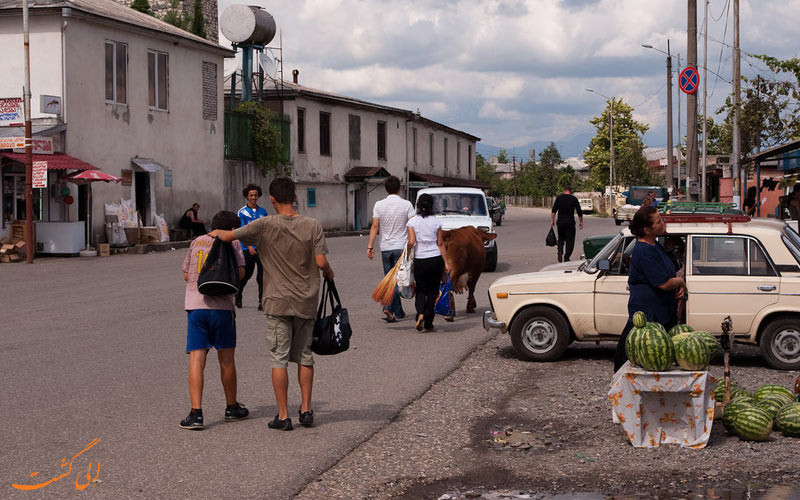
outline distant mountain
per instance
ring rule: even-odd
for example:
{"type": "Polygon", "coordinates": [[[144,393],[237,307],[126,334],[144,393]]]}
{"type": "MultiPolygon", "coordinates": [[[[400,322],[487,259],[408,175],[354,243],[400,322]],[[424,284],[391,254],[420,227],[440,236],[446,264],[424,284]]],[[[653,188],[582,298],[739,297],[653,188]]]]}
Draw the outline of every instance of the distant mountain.
{"type": "Polygon", "coordinates": [[[484,143],[478,143],[476,147],[476,152],[479,153],[487,159],[491,156],[496,156],[500,148],[504,148],[509,156],[516,155],[517,158],[527,162],[529,156],[529,152],[531,148],[535,149],[537,158],[543,149],[548,146],[551,142],[555,142],[563,158],[567,157],[580,156],[586,149],[591,139],[594,135],[590,133],[584,133],[562,141],[534,141],[525,145],[517,147],[497,146],[484,143]]]}

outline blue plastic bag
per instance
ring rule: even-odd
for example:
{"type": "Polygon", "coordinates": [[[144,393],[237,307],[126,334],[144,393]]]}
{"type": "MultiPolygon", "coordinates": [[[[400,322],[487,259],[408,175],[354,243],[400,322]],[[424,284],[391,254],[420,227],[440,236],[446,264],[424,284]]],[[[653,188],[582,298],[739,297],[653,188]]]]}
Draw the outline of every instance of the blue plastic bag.
{"type": "Polygon", "coordinates": [[[436,301],[434,310],[436,314],[438,314],[449,317],[455,317],[454,296],[452,283],[448,274],[446,277],[446,281],[440,284],[439,294],[436,301]]]}

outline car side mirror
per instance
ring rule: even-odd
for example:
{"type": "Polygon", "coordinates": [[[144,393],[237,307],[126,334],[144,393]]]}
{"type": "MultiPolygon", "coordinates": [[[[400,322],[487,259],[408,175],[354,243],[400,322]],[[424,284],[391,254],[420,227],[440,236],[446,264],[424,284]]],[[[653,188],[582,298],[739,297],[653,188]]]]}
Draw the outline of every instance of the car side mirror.
{"type": "Polygon", "coordinates": [[[603,259],[598,262],[598,270],[602,271],[606,271],[610,270],[610,261],[607,259],[603,259]]]}

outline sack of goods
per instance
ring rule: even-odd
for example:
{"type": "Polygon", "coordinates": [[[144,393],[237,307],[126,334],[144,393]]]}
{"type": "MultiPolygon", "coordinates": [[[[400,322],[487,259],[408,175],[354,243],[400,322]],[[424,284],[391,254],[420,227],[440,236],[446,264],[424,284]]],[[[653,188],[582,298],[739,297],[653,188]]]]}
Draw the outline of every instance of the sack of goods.
{"type": "Polygon", "coordinates": [[[235,251],[231,243],[226,243],[216,237],[198,276],[197,287],[201,294],[212,296],[228,295],[237,293],[239,285],[235,251]]]}
{"type": "Polygon", "coordinates": [[[317,355],[331,355],[343,352],[349,349],[352,332],[347,309],[343,308],[333,280],[325,279],[323,285],[321,299],[314,327],[311,349],[317,355]],[[327,313],[327,303],[331,304],[331,313],[327,313]]]}

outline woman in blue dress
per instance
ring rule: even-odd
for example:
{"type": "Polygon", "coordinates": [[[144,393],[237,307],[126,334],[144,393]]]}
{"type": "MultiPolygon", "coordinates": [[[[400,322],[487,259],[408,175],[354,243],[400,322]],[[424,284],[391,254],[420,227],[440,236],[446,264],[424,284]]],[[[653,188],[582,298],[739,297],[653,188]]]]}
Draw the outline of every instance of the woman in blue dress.
{"type": "Polygon", "coordinates": [[[629,332],[633,326],[632,319],[634,312],[644,311],[648,321],[660,323],[668,330],[677,323],[677,301],[683,297],[686,286],[683,279],[676,276],[677,270],[674,263],[665,250],[655,239],[667,233],[665,223],[655,207],[647,206],[637,211],[630,224],[630,230],[637,238],[631,257],[628,282],[630,296],[628,303],[629,320],[619,340],[615,355],[614,371],[616,372],[627,360],[625,349],[625,342],[629,332]]]}

